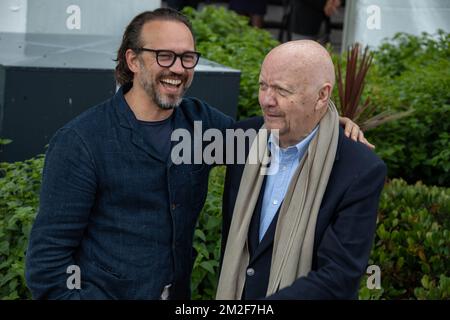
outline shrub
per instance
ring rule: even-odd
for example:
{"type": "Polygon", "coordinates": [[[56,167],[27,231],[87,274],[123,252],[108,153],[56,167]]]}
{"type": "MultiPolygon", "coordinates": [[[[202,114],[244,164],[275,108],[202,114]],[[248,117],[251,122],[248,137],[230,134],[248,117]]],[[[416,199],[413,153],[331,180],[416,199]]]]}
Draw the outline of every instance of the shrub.
{"type": "Polygon", "coordinates": [[[387,164],[389,177],[400,177],[411,183],[422,180],[425,184],[447,186],[450,179],[450,144],[449,140],[450,124],[450,79],[448,75],[450,71],[450,34],[441,32],[436,36],[424,34],[420,37],[403,34],[398,34],[390,41],[381,46],[380,50],[375,52],[374,65],[370,71],[366,95],[370,97],[372,102],[381,108],[399,111],[410,109],[414,110],[413,114],[407,117],[384,125],[368,132],[366,137],[377,146],[377,152],[387,164]]]}
{"type": "Polygon", "coordinates": [[[188,7],[182,10],[189,18],[192,23],[197,42],[197,50],[201,52],[204,57],[229,67],[241,70],[240,89],[238,111],[238,118],[244,118],[256,115],[260,115],[260,109],[258,101],[259,75],[260,67],[265,56],[278,42],[274,40],[269,32],[249,26],[247,18],[239,15],[222,7],[218,8],[213,6],[205,6],[200,12],[188,7]]]}
{"type": "Polygon", "coordinates": [[[194,247],[197,252],[197,256],[194,265],[192,277],[192,298],[201,300],[214,299],[218,282],[221,241],[221,237],[222,217],[221,213],[223,188],[225,171],[225,166],[212,169],[209,180],[209,190],[205,205],[200,216],[194,239],[194,247]]]}
{"type": "Polygon", "coordinates": [[[28,242],[28,238],[37,209],[39,200],[38,195],[43,164],[43,155],[23,162],[9,163],[0,163],[0,299],[20,299],[29,298],[32,296],[25,285],[24,272],[24,256],[28,242]]]}
{"type": "Polygon", "coordinates": [[[381,270],[382,290],[369,290],[366,286],[366,278],[361,282],[360,299],[406,299],[410,298],[425,299],[450,299],[450,293],[450,188],[429,187],[422,184],[408,185],[402,180],[394,180],[386,185],[381,196],[375,241],[369,263],[378,265],[381,270]]]}
{"type": "Polygon", "coordinates": [[[335,57],[335,61],[337,71],[336,76],[336,86],[333,93],[336,100],[339,113],[344,116],[359,124],[362,130],[367,131],[388,122],[394,121],[410,114],[412,110],[401,112],[396,112],[392,110],[383,110],[375,105],[370,103],[370,97],[366,97],[363,102],[361,96],[364,91],[367,73],[372,63],[373,56],[366,45],[363,52],[361,47],[358,43],[349,48],[343,56],[347,60],[335,57]],[[345,68],[341,67],[345,64],[345,68]]]}

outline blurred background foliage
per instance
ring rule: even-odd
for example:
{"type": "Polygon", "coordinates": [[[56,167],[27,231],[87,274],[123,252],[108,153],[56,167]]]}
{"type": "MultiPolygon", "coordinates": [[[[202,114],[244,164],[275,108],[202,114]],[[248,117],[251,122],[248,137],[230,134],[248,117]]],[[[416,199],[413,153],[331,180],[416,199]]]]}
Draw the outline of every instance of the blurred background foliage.
{"type": "Polygon", "coordinates": [[[259,72],[260,66],[266,54],[274,47],[278,44],[269,32],[249,26],[248,22],[248,18],[239,15],[222,7],[206,6],[203,10],[197,11],[188,7],[182,11],[191,19],[197,43],[197,50],[200,51],[205,58],[235,69],[241,70],[240,92],[239,97],[238,114],[238,118],[245,118],[257,115],[260,115],[258,100],[259,79],[259,72]]]}

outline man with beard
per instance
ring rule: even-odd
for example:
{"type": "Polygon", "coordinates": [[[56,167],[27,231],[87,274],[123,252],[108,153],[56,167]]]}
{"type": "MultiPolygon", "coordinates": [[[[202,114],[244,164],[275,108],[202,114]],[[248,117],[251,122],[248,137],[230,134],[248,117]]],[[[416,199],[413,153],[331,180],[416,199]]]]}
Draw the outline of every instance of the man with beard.
{"type": "Polygon", "coordinates": [[[31,233],[27,254],[26,279],[35,299],[158,299],[170,293],[170,299],[186,299],[190,297],[190,278],[193,259],[192,242],[197,218],[205,200],[210,166],[203,164],[190,164],[173,165],[170,156],[172,131],[181,127],[193,133],[193,121],[202,121],[203,130],[213,127],[222,130],[232,125],[233,120],[199,100],[190,98],[181,99],[191,83],[199,56],[195,49],[194,39],[189,22],[184,16],[170,9],[160,9],[152,12],[145,12],[134,18],[125,31],[117,59],[116,78],[121,87],[113,98],[85,112],[59,130],[52,139],[47,152],[42,185],[39,211],[31,233]],[[80,290],[71,290],[66,283],[72,273],[67,273],[68,266],[79,266],[81,281],[80,290]]]}
{"type": "Polygon", "coordinates": [[[199,54],[195,50],[195,43],[190,24],[184,15],[170,9],[159,9],[152,12],[145,12],[135,17],[126,29],[117,57],[116,78],[121,87],[114,97],[90,109],[61,128],[52,139],[47,152],[43,174],[39,211],[30,236],[26,265],[26,281],[35,299],[188,299],[190,295],[190,279],[193,262],[192,242],[197,219],[206,197],[210,166],[206,164],[173,164],[170,156],[172,131],[182,128],[193,134],[194,121],[201,121],[203,130],[214,128],[223,130],[233,125],[233,120],[198,99],[182,97],[192,81],[199,54]]]}

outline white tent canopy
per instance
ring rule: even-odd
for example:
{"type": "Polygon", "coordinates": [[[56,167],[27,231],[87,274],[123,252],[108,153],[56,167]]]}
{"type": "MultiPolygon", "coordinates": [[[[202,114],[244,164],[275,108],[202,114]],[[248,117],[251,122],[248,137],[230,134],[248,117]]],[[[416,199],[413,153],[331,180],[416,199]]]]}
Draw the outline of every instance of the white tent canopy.
{"type": "Polygon", "coordinates": [[[378,47],[384,38],[389,38],[398,32],[405,32],[410,34],[419,35],[423,32],[434,34],[439,29],[450,32],[450,0],[348,0],[346,3],[346,9],[344,27],[344,35],[342,49],[344,50],[350,45],[356,42],[373,47],[378,47]]]}

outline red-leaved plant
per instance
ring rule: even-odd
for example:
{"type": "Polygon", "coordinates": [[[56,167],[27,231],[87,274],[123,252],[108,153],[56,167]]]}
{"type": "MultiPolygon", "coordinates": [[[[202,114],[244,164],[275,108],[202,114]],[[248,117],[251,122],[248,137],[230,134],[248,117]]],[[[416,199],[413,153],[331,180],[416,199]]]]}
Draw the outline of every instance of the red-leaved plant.
{"type": "Polygon", "coordinates": [[[389,121],[392,121],[408,115],[413,111],[396,112],[390,111],[385,111],[375,114],[377,110],[376,105],[370,103],[369,97],[362,101],[362,95],[365,84],[365,80],[368,70],[371,66],[373,57],[366,46],[361,57],[361,49],[358,43],[349,48],[347,52],[347,60],[345,74],[345,81],[342,72],[340,59],[337,63],[337,82],[339,99],[338,108],[341,116],[346,117],[359,124],[363,131],[369,130],[389,121]]]}

